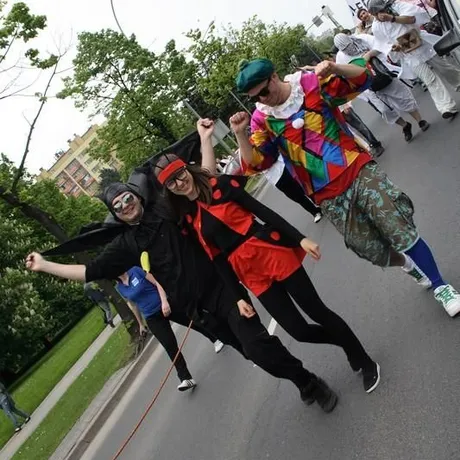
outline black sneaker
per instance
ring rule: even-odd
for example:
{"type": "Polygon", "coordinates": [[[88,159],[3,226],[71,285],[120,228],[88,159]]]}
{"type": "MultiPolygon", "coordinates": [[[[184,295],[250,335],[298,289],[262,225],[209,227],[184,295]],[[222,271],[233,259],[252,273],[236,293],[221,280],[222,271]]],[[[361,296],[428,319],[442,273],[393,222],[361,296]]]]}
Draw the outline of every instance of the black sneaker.
{"type": "Polygon", "coordinates": [[[410,142],[412,140],[413,136],[412,131],[412,127],[411,123],[407,122],[406,121],[406,125],[403,129],[403,131],[404,137],[406,142],[410,142]]]}
{"type": "Polygon", "coordinates": [[[450,121],[454,120],[457,115],[458,115],[458,111],[454,112],[446,112],[442,114],[442,118],[450,121]]]}
{"type": "Polygon", "coordinates": [[[336,406],[338,401],[338,397],[336,393],[327,385],[325,381],[315,376],[308,386],[301,390],[301,398],[307,405],[311,405],[316,401],[325,413],[329,413],[333,411],[336,406]]]}
{"type": "Polygon", "coordinates": [[[366,393],[370,393],[376,389],[380,381],[380,367],[378,363],[373,362],[362,369],[363,385],[366,393]]]}
{"type": "Polygon", "coordinates": [[[419,125],[420,129],[424,132],[429,129],[430,125],[426,120],[421,120],[419,123],[419,125]]]}

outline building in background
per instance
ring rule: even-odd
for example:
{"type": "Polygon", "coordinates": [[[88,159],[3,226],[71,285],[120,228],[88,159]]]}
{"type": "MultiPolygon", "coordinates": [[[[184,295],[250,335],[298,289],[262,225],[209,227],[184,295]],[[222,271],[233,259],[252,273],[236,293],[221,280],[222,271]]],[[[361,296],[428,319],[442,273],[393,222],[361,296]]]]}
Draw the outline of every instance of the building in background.
{"type": "Polygon", "coordinates": [[[108,168],[118,170],[121,168],[121,163],[114,154],[109,163],[94,159],[89,156],[89,146],[97,137],[97,131],[100,127],[95,124],[90,127],[82,136],[75,135],[74,139],[69,142],[69,150],[56,153],[56,162],[50,169],[46,170],[42,168],[37,178],[38,181],[46,179],[55,180],[62,193],[68,196],[77,196],[83,194],[93,196],[99,192],[100,170],[108,168]]]}

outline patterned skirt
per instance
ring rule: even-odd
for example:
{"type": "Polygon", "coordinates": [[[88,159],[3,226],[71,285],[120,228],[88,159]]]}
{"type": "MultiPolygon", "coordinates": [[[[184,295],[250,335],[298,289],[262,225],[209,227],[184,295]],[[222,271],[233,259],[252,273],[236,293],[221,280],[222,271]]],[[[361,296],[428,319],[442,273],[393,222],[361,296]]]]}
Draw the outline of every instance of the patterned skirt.
{"type": "Polygon", "coordinates": [[[411,199],[389,180],[387,176],[374,161],[363,166],[358,176],[347,190],[337,197],[323,201],[320,207],[326,216],[344,237],[345,245],[361,258],[368,260],[375,265],[383,267],[388,266],[391,247],[397,252],[404,252],[410,249],[417,241],[419,236],[413,220],[414,208],[411,199]]]}

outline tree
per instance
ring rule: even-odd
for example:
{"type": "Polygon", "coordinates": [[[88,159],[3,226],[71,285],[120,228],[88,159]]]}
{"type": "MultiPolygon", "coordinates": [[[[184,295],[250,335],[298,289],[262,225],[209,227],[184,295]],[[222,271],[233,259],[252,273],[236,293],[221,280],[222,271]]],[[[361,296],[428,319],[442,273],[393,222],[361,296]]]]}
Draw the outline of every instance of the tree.
{"type": "Polygon", "coordinates": [[[281,77],[293,71],[291,63],[291,56],[295,55],[302,65],[310,63],[316,58],[312,52],[319,52],[313,39],[307,36],[303,25],[291,26],[284,24],[266,24],[254,17],[243,23],[241,28],[237,29],[230,25],[220,32],[212,25],[204,36],[200,30],[192,30],[186,36],[193,42],[187,51],[193,58],[197,66],[199,92],[207,103],[219,107],[221,113],[228,115],[241,108],[229,94],[230,91],[236,92],[235,83],[239,62],[244,59],[251,59],[259,57],[265,57],[271,59],[281,77]]]}
{"type": "Polygon", "coordinates": [[[54,62],[49,57],[41,58],[37,49],[33,48],[29,48],[21,52],[17,52],[12,62],[9,59],[11,55],[15,53],[15,48],[20,45],[28,43],[35,38],[46,26],[46,17],[41,15],[35,15],[31,13],[29,8],[24,2],[18,2],[13,5],[8,13],[4,14],[7,4],[5,0],[0,0],[0,100],[17,95],[30,86],[18,86],[18,82],[21,75],[27,64],[36,69],[45,69],[54,65],[54,62]]]}
{"type": "Polygon", "coordinates": [[[176,119],[176,110],[178,103],[171,91],[169,79],[163,68],[163,59],[140,45],[134,35],[127,37],[112,30],[103,30],[95,33],[84,32],[79,35],[78,52],[74,62],[74,73],[72,77],[64,79],[65,89],[60,93],[60,97],[73,97],[78,108],[90,108],[94,114],[103,114],[107,119],[106,124],[99,130],[97,141],[91,146],[94,157],[107,160],[116,149],[117,156],[124,164],[122,174],[126,176],[137,166],[157,151],[176,141],[180,132],[176,119]]]}

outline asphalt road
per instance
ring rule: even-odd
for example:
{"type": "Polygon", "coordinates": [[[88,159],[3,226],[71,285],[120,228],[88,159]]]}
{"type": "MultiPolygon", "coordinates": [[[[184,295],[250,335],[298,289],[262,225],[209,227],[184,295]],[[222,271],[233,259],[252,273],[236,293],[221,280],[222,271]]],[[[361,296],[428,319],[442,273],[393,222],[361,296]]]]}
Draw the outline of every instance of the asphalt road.
{"type": "MultiPolygon", "coordinates": [[[[340,403],[332,414],[326,415],[317,407],[307,407],[303,405],[295,388],[291,383],[274,379],[227,348],[217,356],[209,342],[193,333],[185,348],[186,359],[200,386],[191,394],[179,394],[176,390],[177,380],[174,375],[167,384],[161,396],[120,458],[146,460],[259,460],[263,459],[318,460],[435,460],[460,459],[459,423],[460,407],[459,319],[450,319],[429,293],[422,290],[399,269],[382,270],[362,261],[345,248],[339,235],[328,222],[315,225],[303,210],[272,189],[262,199],[321,244],[323,257],[320,263],[306,265],[316,286],[326,303],[346,319],[382,368],[382,382],[371,396],[364,393],[360,378],[352,373],[341,350],[330,346],[298,344],[277,327],[275,332],[294,354],[303,360],[307,367],[325,378],[340,393],[340,403]]],[[[429,131],[421,134],[416,127],[413,142],[406,146],[398,127],[389,127],[369,108],[358,103],[358,110],[385,145],[386,151],[379,160],[392,179],[412,197],[416,207],[416,219],[421,233],[433,249],[445,278],[460,288],[459,256],[460,252],[460,118],[451,123],[443,121],[427,95],[417,92],[425,118],[432,124],[429,131]]],[[[111,459],[145,409],[169,364],[163,353],[156,352],[142,374],[83,457],[100,460],[111,459]]],[[[264,322],[268,324],[270,317],[259,307],[264,322]]]]}

